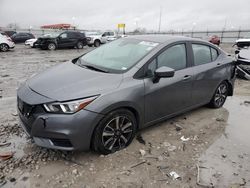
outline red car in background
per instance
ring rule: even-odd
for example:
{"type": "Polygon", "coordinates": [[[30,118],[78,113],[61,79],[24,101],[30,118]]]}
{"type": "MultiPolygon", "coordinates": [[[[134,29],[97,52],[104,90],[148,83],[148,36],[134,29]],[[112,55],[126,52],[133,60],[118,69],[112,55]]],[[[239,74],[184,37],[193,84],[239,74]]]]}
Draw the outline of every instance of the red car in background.
{"type": "Polygon", "coordinates": [[[220,42],[220,38],[216,35],[214,35],[210,37],[209,40],[210,43],[214,44],[219,46],[221,41],[220,42]]]}

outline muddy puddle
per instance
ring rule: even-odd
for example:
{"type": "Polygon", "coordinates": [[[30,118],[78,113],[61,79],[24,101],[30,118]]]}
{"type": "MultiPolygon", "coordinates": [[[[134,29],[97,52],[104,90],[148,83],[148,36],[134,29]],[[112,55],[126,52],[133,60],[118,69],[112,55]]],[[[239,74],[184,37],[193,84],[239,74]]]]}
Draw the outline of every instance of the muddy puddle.
{"type": "Polygon", "coordinates": [[[200,158],[200,182],[205,185],[219,187],[250,187],[250,149],[249,145],[250,141],[250,104],[244,101],[249,101],[250,97],[236,97],[228,98],[224,107],[229,113],[228,119],[223,119],[223,116],[221,120],[222,121],[226,120],[227,124],[225,131],[218,140],[215,141],[200,158]]]}

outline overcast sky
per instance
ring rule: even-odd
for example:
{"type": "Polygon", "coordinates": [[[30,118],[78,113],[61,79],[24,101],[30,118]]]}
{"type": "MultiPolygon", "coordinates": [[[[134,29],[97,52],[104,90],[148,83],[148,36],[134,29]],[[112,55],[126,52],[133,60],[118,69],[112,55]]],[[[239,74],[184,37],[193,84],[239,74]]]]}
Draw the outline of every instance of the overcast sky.
{"type": "Polygon", "coordinates": [[[134,30],[136,26],[150,30],[158,31],[160,13],[160,9],[162,9],[161,31],[167,31],[172,29],[177,30],[197,30],[220,29],[226,25],[226,28],[250,28],[250,0],[139,0],[65,0],[0,0],[0,28],[10,23],[17,23],[19,26],[27,28],[31,26],[35,28],[45,24],[66,23],[75,24],[81,29],[98,29],[102,30],[111,29],[116,29],[118,23],[125,23],[128,31],[134,30]]]}

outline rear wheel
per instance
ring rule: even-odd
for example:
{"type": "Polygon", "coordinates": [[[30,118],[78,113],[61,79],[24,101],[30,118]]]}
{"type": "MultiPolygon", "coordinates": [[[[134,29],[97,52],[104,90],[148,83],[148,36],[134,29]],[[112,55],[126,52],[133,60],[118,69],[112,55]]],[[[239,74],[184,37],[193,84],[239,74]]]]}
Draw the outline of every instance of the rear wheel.
{"type": "Polygon", "coordinates": [[[228,90],[229,88],[227,82],[223,81],[225,82],[223,82],[218,86],[212,99],[209,104],[210,107],[214,108],[218,108],[222,107],[225,102],[228,95],[228,90]]]}
{"type": "Polygon", "coordinates": [[[94,133],[93,140],[93,146],[96,151],[105,154],[113,153],[126,147],[131,143],[134,137],[136,130],[137,123],[134,114],[128,110],[124,109],[119,109],[108,114],[99,124],[96,129],[94,133]]]}
{"type": "Polygon", "coordinates": [[[49,43],[47,47],[49,51],[50,50],[55,50],[56,48],[56,47],[55,43],[49,43]]]}
{"type": "Polygon", "coordinates": [[[78,50],[79,49],[82,49],[83,47],[83,43],[82,42],[78,42],[76,46],[78,50]]]}
{"type": "Polygon", "coordinates": [[[6,44],[0,44],[0,50],[4,52],[8,51],[9,50],[9,46],[6,44]]]}
{"type": "Polygon", "coordinates": [[[94,46],[97,47],[99,47],[101,43],[100,42],[99,40],[95,40],[94,42],[94,46]]]}

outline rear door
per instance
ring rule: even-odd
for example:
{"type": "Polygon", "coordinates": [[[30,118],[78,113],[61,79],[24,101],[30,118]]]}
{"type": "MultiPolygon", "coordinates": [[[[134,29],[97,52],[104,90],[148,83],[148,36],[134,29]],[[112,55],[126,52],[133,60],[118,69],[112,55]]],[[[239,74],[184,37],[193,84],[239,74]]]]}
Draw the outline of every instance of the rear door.
{"type": "Polygon", "coordinates": [[[189,55],[186,43],[178,43],[168,47],[161,53],[157,56],[150,62],[146,68],[147,76],[144,80],[145,86],[145,123],[151,123],[164,117],[169,116],[186,109],[192,104],[191,99],[191,92],[193,77],[193,72],[190,66],[190,60],[189,55]],[[161,78],[158,83],[153,83],[152,79],[154,75],[154,71],[161,66],[166,66],[175,69],[175,75],[171,78],[161,78]]]}
{"type": "Polygon", "coordinates": [[[193,105],[199,105],[207,103],[210,101],[214,93],[216,88],[223,79],[223,78],[225,74],[225,66],[219,56],[219,51],[215,48],[206,44],[200,43],[190,43],[193,53],[192,52],[193,58],[194,80],[192,90],[193,105]]]}

